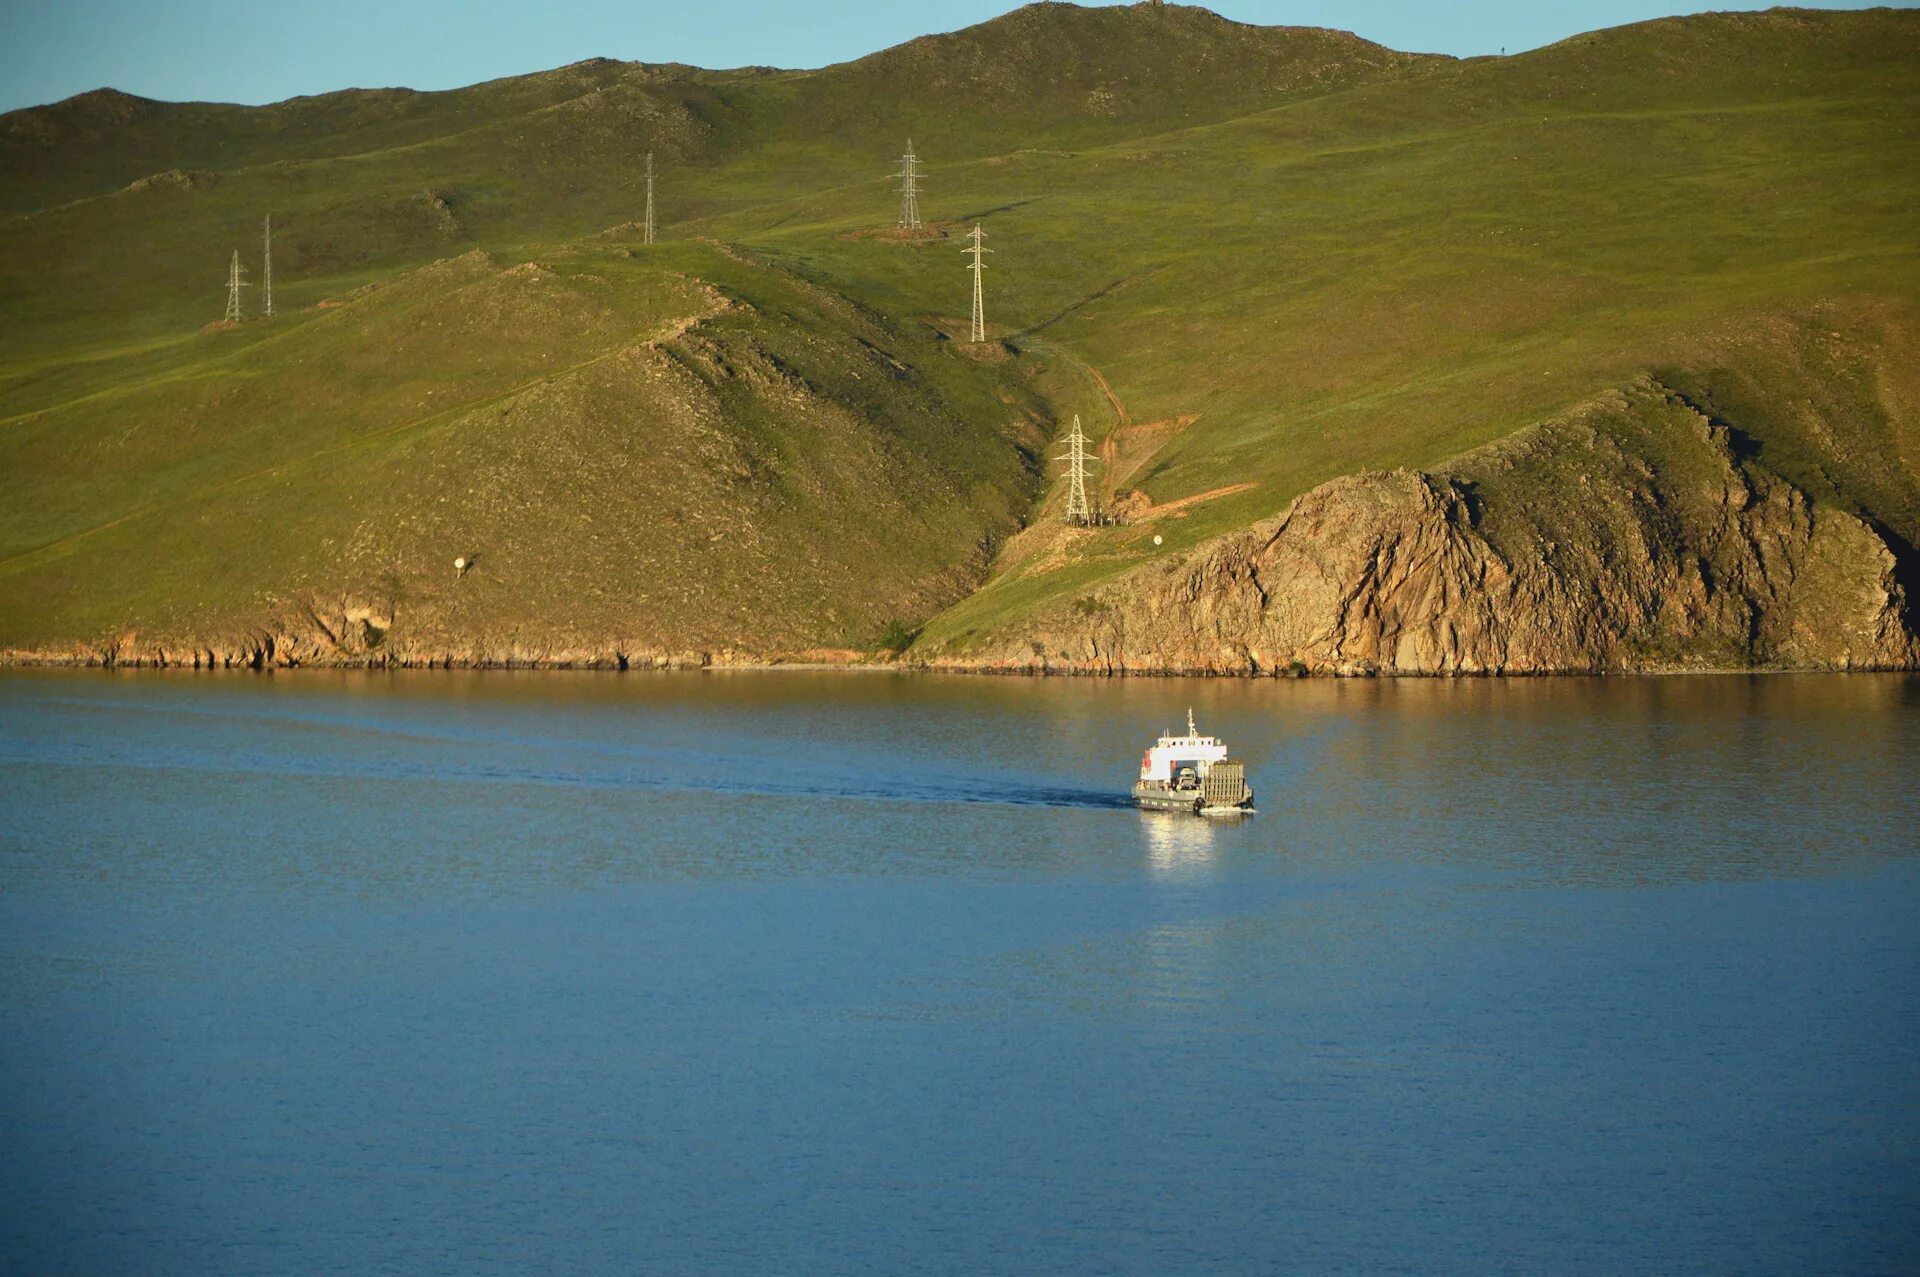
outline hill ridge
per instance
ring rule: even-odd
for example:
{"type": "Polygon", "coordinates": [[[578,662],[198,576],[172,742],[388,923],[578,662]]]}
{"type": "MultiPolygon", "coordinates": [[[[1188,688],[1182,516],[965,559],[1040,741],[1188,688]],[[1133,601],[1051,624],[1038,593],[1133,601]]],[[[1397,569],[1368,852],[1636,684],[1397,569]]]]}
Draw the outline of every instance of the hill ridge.
{"type": "MultiPolygon", "coordinates": [[[[441,94],[325,94],[284,108],[174,109],[189,148],[139,123],[21,175],[9,194],[30,202],[65,184],[191,169],[191,147],[218,154],[211,179],[158,180],[0,224],[0,647],[116,659],[205,650],[309,660],[558,660],[641,650],[677,654],[896,649],[920,630],[923,659],[1074,663],[1121,631],[1079,625],[1167,565],[1203,556],[1331,482],[1353,500],[1488,522],[1454,547],[1475,563],[1535,561],[1528,537],[1599,544],[1672,615],[1650,628],[1621,611],[1582,614],[1599,661],[1748,662],[1880,659],[1835,633],[1739,649],[1733,611],[1694,625],[1691,581],[1659,564],[1720,563],[1700,588],[1742,592],[1766,634],[1856,614],[1835,600],[1888,585],[1861,624],[1909,624],[1920,521],[1919,267],[1910,237],[1920,142],[1890,126],[1920,104],[1909,10],[1643,23],[1503,60],[1402,56],[1341,33],[1237,24],[1197,11],[1046,6],[812,71],[658,73],[602,59],[441,94]],[[1128,472],[1099,488],[1127,518],[1095,529],[1064,529],[1051,433],[1074,414],[1103,443],[1122,401],[1141,427],[1113,446],[1128,472]],[[1622,399],[1585,492],[1569,470],[1585,435],[1539,424],[1651,374],[1737,431],[1731,463],[1693,436],[1695,417],[1652,393],[1622,399]],[[277,317],[226,328],[216,322],[230,253],[257,270],[261,217],[274,215],[277,317]],[[989,230],[985,343],[966,343],[967,275],[950,233],[964,216],[989,230]],[[899,235],[888,168],[910,134],[927,165],[926,235],[899,235]],[[1774,494],[1767,519],[1723,521],[1698,492],[1774,494]],[[646,152],[656,153],[660,243],[638,236],[646,152]],[[710,288],[740,304],[659,344],[710,288]],[[1586,500],[1605,522],[1568,526],[1554,510],[1586,500]],[[1540,447],[1475,452],[1529,429],[1540,447]],[[1600,640],[1631,620],[1640,645],[1600,640]],[[1738,549],[1773,536],[1788,557],[1738,549]],[[1406,473],[1384,488],[1346,478],[1406,473]]],[[[1231,593],[1198,597],[1221,648],[1233,652],[1231,593]]],[[[1546,597],[1580,580],[1542,559],[1527,580],[1546,597]]]]}

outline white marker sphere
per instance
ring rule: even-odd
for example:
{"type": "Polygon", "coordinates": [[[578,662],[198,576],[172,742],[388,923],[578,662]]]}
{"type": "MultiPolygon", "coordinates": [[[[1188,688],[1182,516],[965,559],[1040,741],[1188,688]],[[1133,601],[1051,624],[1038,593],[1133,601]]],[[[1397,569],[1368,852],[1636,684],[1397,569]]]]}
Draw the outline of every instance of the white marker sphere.
{"type": "Polygon", "coordinates": [[[1156,534],[1153,538],[1153,544],[1156,546],[1160,546],[1163,541],[1162,535],[1156,534]]]}
{"type": "Polygon", "coordinates": [[[467,561],[463,556],[455,558],[454,563],[456,570],[464,570],[467,565],[467,561]]]}

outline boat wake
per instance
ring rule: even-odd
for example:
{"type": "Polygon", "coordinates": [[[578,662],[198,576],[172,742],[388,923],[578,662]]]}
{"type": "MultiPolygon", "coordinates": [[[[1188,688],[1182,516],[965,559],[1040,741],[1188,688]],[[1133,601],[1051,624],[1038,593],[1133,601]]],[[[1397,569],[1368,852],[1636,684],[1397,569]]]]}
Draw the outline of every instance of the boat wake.
{"type": "Polygon", "coordinates": [[[596,739],[405,715],[388,718],[313,708],[303,703],[271,707],[148,705],[95,698],[65,707],[122,716],[115,733],[27,732],[0,741],[0,762],[130,771],[345,779],[394,784],[519,785],[649,793],[938,804],[968,804],[1095,810],[1131,808],[1127,794],[1002,768],[967,773],[943,758],[911,759],[884,750],[794,749],[732,734],[691,749],[681,738],[662,745],[641,734],[596,739]],[[183,747],[178,731],[165,734],[164,745],[146,740],[163,722],[184,715],[196,721],[191,744],[183,747]]]}
{"type": "Polygon", "coordinates": [[[393,784],[520,785],[658,794],[682,794],[930,804],[969,804],[1097,810],[1131,808],[1131,801],[1123,794],[1067,784],[1038,784],[1007,777],[976,777],[945,773],[865,771],[857,775],[800,767],[782,775],[735,760],[706,759],[691,766],[653,767],[590,749],[570,758],[550,757],[545,763],[484,761],[420,752],[408,756],[371,758],[290,750],[278,752],[176,747],[160,758],[133,749],[43,741],[0,744],[0,762],[148,773],[193,772],[297,778],[344,779],[393,784]]]}

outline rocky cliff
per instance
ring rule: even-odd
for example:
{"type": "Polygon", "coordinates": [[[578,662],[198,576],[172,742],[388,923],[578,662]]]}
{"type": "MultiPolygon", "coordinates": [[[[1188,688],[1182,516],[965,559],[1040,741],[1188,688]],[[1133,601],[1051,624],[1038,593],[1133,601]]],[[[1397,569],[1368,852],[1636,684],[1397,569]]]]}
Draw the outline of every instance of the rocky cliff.
{"type": "Polygon", "coordinates": [[[1895,551],[1862,517],[1814,502],[1795,486],[1749,459],[1737,433],[1706,418],[1657,382],[1647,379],[1427,474],[1404,469],[1342,477],[1302,495],[1279,516],[1171,561],[1147,565],[969,650],[927,653],[931,665],[952,668],[1117,672],[1412,674],[1529,673],[1706,668],[1912,669],[1920,653],[1895,551]]]}

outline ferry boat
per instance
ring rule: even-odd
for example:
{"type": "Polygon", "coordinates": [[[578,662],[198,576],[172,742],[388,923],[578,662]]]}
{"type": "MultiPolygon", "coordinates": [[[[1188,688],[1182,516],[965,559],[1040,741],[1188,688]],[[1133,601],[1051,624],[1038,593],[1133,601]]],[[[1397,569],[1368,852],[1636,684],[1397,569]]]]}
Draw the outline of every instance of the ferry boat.
{"type": "Polygon", "coordinates": [[[1216,737],[1199,734],[1190,709],[1186,735],[1163,734],[1144,754],[1139,775],[1132,791],[1135,802],[1143,808],[1188,811],[1198,814],[1220,814],[1252,810],[1253,794],[1245,779],[1245,765],[1229,758],[1227,746],[1216,737]]]}

